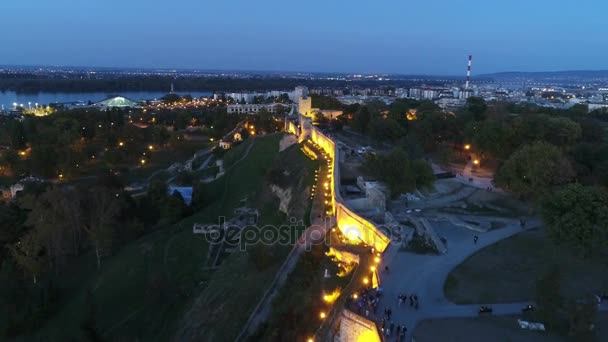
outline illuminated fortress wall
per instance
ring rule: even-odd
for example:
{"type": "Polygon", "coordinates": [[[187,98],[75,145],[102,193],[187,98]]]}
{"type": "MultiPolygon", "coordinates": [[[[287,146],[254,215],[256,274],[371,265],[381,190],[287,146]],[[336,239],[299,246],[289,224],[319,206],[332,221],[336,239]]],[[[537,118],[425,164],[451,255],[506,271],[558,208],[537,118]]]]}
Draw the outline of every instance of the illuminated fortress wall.
{"type": "Polygon", "coordinates": [[[286,125],[285,130],[288,132],[297,136],[298,134],[298,129],[295,123],[289,120],[286,120],[286,125]]]}
{"type": "Polygon", "coordinates": [[[380,342],[382,341],[375,323],[371,321],[345,309],[342,313],[339,338],[337,340],[341,342],[380,342]]]}
{"type": "Polygon", "coordinates": [[[332,168],[333,176],[331,179],[331,196],[333,203],[333,208],[337,221],[338,228],[350,241],[362,241],[368,245],[373,247],[380,252],[383,252],[387,247],[390,241],[373,223],[360,216],[347,207],[340,193],[339,188],[340,173],[339,166],[339,156],[338,149],[334,141],[312,125],[311,119],[300,115],[300,124],[303,129],[300,138],[301,141],[308,137],[315,143],[319,145],[332,159],[332,168]]]}

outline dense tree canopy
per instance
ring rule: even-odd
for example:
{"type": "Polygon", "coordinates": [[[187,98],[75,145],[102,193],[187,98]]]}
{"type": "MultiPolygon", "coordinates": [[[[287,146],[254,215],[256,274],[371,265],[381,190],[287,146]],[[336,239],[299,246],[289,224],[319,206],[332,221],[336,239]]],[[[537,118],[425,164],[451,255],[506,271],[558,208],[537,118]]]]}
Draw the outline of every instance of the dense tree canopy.
{"type": "Polygon", "coordinates": [[[541,195],[550,190],[552,186],[564,184],[571,180],[574,176],[574,172],[569,162],[563,154],[557,147],[545,142],[537,142],[530,145],[525,145],[510,156],[497,172],[495,176],[496,183],[500,186],[521,195],[530,196],[541,195]]]}
{"type": "Polygon", "coordinates": [[[424,160],[417,160],[411,161],[405,151],[400,148],[396,148],[386,155],[368,155],[364,167],[368,172],[387,184],[391,192],[391,196],[398,196],[401,194],[413,191],[418,187],[424,187],[432,185],[434,181],[434,176],[431,168],[424,160]]]}
{"type": "Polygon", "coordinates": [[[555,241],[571,247],[579,251],[584,255],[588,255],[594,252],[603,251],[608,247],[608,194],[605,189],[594,186],[585,186],[578,184],[571,184],[546,197],[542,203],[542,214],[550,235],[555,241]]]}

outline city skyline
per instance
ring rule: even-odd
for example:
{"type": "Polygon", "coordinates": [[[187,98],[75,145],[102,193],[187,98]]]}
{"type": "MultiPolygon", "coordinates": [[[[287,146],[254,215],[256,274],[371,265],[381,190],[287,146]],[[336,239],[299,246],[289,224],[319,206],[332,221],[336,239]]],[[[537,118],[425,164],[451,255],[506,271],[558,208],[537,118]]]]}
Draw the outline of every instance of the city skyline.
{"type": "Polygon", "coordinates": [[[599,17],[587,15],[608,6],[596,1],[584,1],[566,11],[554,3],[544,0],[531,4],[521,1],[513,1],[506,4],[488,4],[478,0],[406,4],[390,0],[382,4],[344,2],[328,4],[314,1],[306,4],[290,5],[275,1],[259,4],[240,1],[204,4],[188,0],[177,1],[171,9],[163,2],[137,0],[126,3],[113,0],[85,5],[72,0],[61,0],[50,3],[39,0],[28,0],[2,5],[5,15],[0,23],[0,29],[11,34],[6,36],[2,64],[19,65],[46,65],[127,68],[226,70],[449,75],[464,75],[467,55],[473,54],[473,75],[511,71],[605,70],[603,58],[608,51],[597,44],[608,31],[599,17]],[[37,25],[23,25],[29,21],[37,25]]]}

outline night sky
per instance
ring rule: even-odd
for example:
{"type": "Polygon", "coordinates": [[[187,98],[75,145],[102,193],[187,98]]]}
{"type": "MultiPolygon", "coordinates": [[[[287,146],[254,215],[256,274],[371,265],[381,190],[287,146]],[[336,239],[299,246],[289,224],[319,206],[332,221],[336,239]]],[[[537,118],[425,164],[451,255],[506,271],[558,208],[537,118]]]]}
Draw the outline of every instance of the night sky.
{"type": "Polygon", "coordinates": [[[0,64],[171,68],[382,73],[405,73],[459,75],[465,73],[467,54],[473,54],[473,74],[507,71],[535,71],[608,69],[608,0],[564,0],[438,0],[432,1],[394,0],[325,0],[321,1],[235,0],[1,0],[0,5],[0,64]]]}

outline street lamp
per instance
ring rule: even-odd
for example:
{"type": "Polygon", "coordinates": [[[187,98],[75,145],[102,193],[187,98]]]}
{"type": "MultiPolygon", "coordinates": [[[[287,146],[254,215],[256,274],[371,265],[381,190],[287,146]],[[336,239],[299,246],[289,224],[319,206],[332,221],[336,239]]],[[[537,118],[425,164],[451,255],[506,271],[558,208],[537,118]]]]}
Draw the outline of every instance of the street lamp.
{"type": "Polygon", "coordinates": [[[470,150],[471,146],[470,144],[465,144],[464,147],[465,150],[470,150]]]}
{"type": "Polygon", "coordinates": [[[480,163],[481,162],[477,159],[476,158],[473,162],[474,165],[478,166],[480,163]]]}

